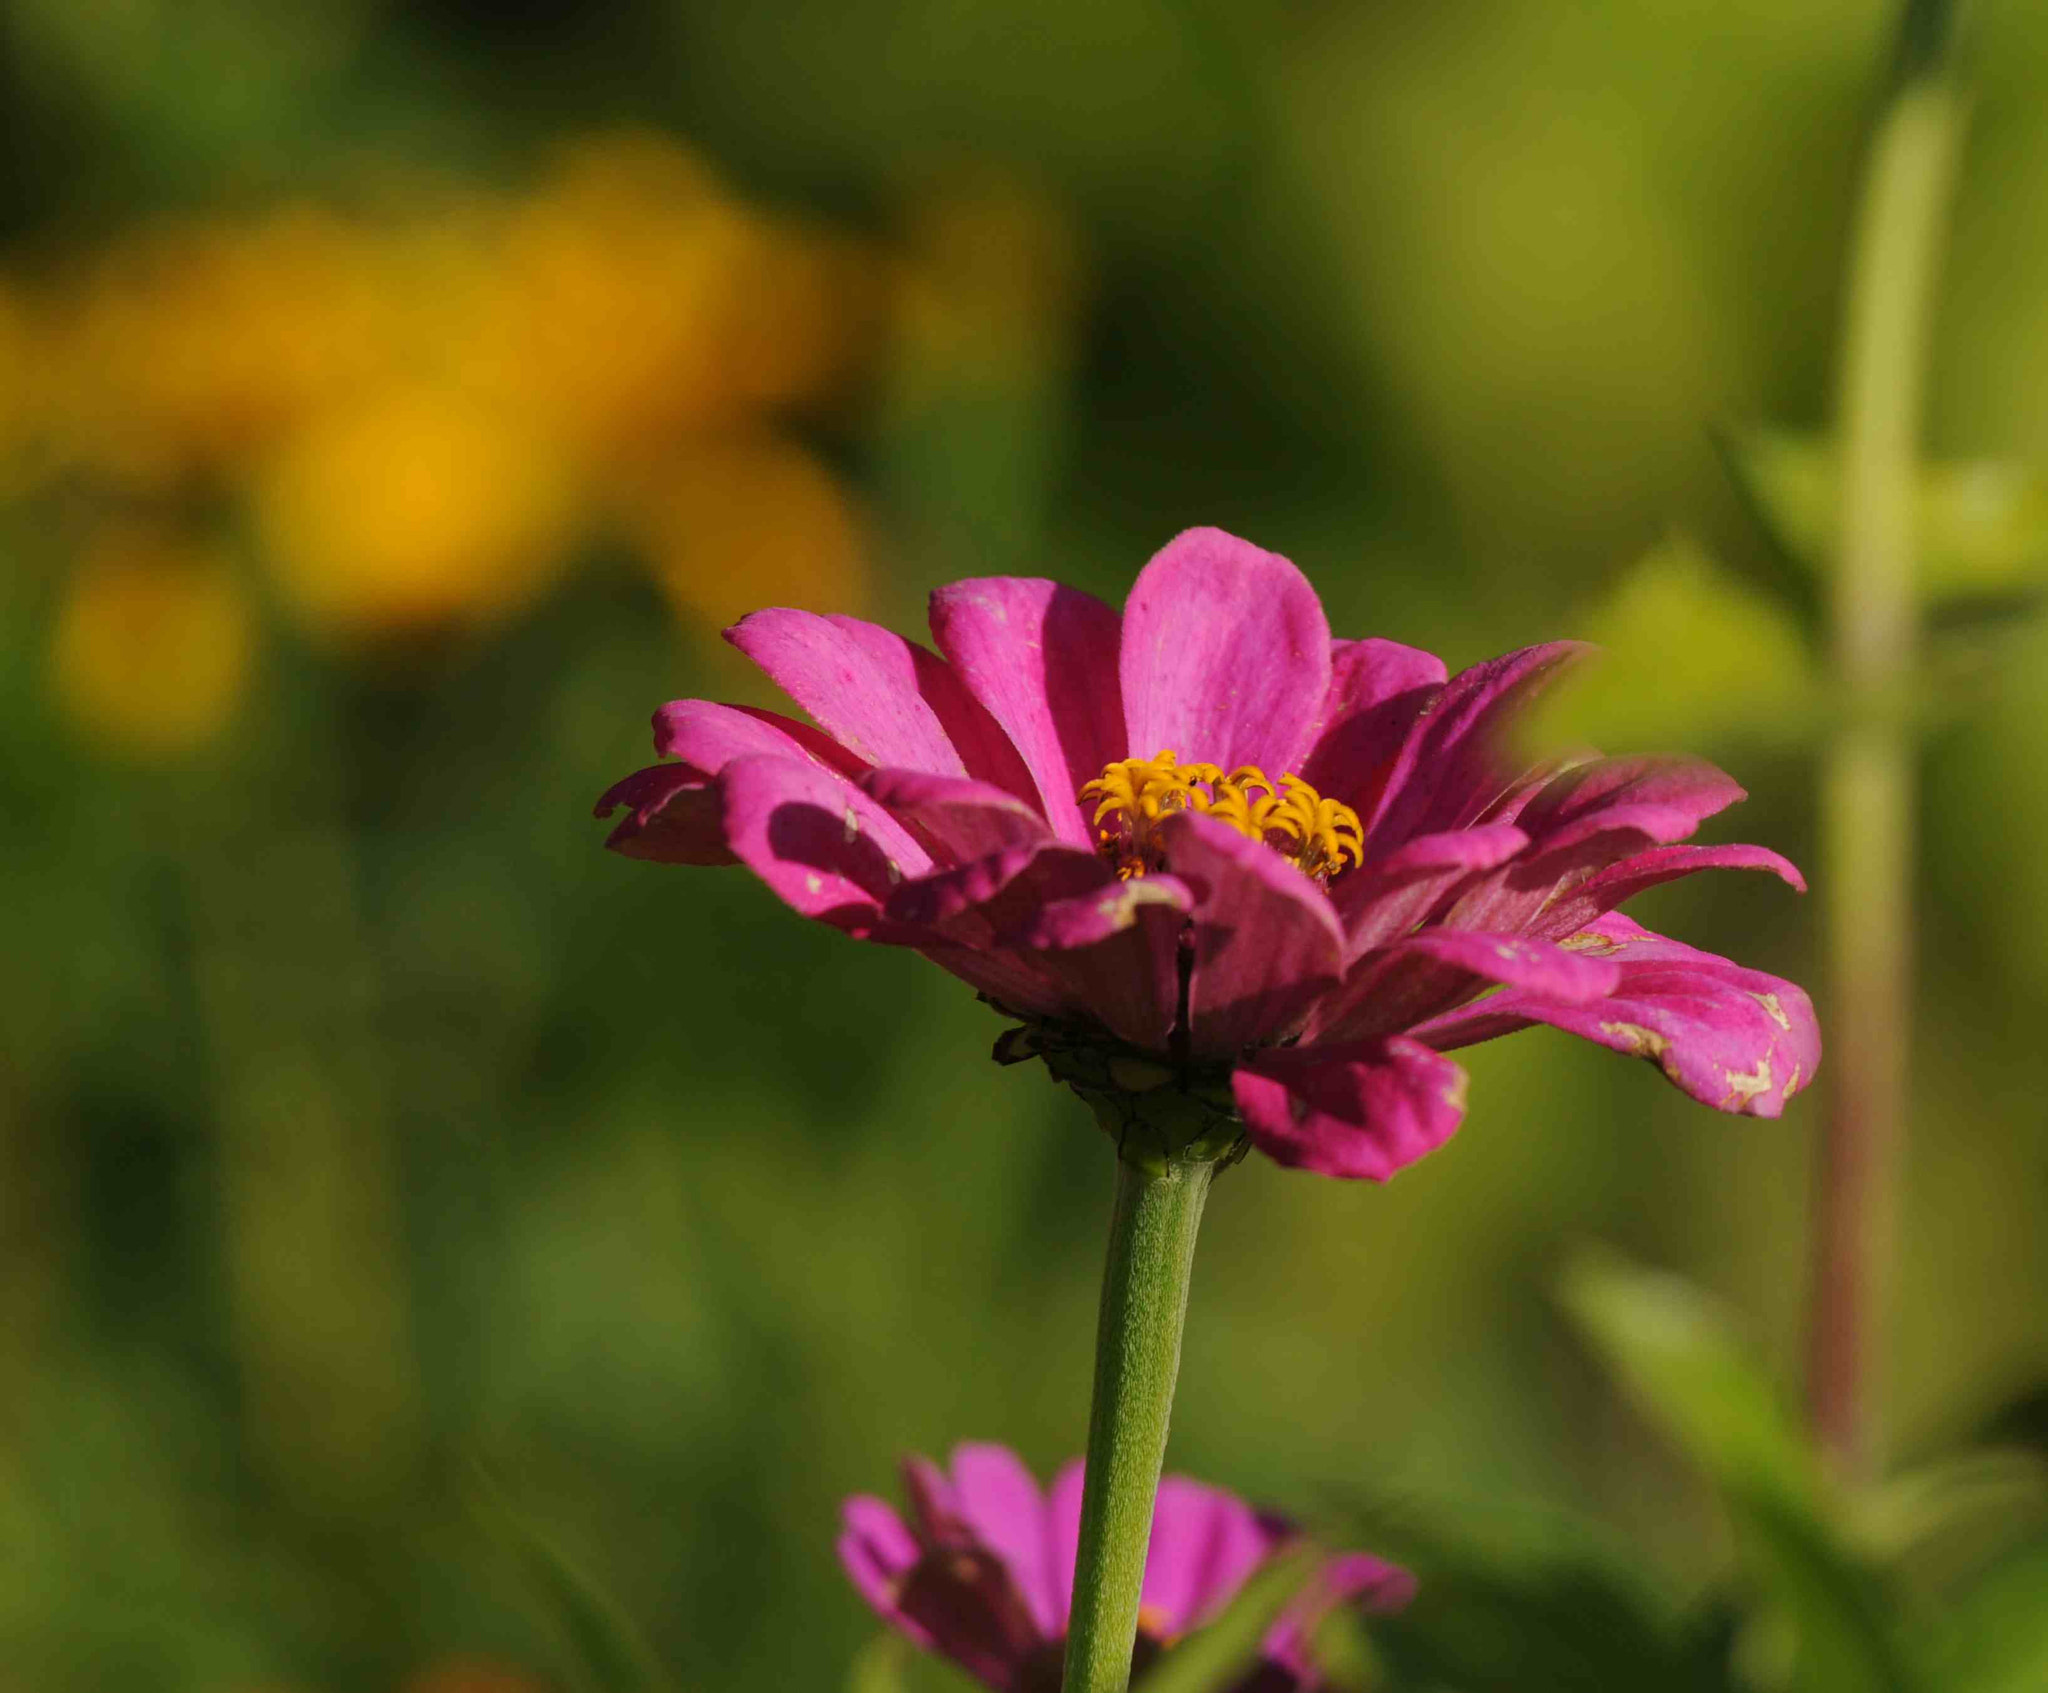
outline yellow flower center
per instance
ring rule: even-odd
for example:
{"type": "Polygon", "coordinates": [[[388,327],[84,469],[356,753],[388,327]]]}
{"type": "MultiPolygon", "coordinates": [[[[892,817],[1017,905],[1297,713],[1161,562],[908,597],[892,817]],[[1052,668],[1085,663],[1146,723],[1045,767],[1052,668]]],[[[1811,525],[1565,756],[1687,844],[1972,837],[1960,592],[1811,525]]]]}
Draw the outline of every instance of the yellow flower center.
{"type": "Polygon", "coordinates": [[[1081,790],[1080,799],[1098,801],[1094,815],[1101,850],[1125,879],[1166,867],[1156,827],[1166,815],[1185,809],[1201,812],[1272,848],[1321,884],[1362,858],[1362,826],[1356,811],[1341,801],[1325,798],[1298,775],[1284,773],[1276,783],[1255,766],[1240,766],[1227,775],[1210,763],[1179,763],[1177,752],[1162,749],[1154,758],[1115,761],[1081,790]]]}

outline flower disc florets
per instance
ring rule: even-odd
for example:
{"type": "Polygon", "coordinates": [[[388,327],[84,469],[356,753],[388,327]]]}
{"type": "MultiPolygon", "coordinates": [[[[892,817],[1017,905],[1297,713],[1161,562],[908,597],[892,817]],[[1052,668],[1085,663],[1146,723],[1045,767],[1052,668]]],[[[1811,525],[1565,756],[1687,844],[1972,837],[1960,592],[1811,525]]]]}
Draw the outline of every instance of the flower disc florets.
{"type": "Polygon", "coordinates": [[[1165,855],[1154,826],[1163,818],[1182,809],[1202,813],[1274,849],[1321,885],[1350,865],[1363,862],[1363,828],[1357,812],[1341,801],[1324,797],[1301,776],[1284,772],[1277,784],[1255,765],[1241,765],[1227,774],[1208,762],[1179,763],[1177,751],[1163,748],[1150,759],[1133,758],[1115,761],[1079,791],[1081,802],[1098,801],[1092,817],[1101,850],[1123,880],[1165,868],[1165,855]]]}

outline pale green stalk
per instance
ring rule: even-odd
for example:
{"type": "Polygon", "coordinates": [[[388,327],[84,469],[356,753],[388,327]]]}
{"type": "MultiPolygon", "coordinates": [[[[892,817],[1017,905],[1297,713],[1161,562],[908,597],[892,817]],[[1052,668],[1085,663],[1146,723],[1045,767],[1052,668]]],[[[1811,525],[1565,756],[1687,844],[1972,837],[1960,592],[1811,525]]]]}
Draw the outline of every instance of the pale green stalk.
{"type": "Polygon", "coordinates": [[[1086,1475],[1064,1681],[1065,1693],[1123,1693],[1128,1685],[1153,1508],[1164,1458],[1198,1229],[1215,1166],[1213,1157],[1182,1153],[1141,1168],[1120,1158],[1099,1317],[1086,1475]]]}
{"type": "Polygon", "coordinates": [[[1841,549],[1833,584],[1832,625],[1843,723],[1827,752],[1821,792],[1826,930],[1832,996],[1829,1106],[1816,1178],[1808,1387],[1811,1421],[1824,1449],[1845,1478],[1866,1477],[1879,1464],[1878,1394],[1905,1112],[1910,1012],[1914,781],[1912,740],[1905,706],[1916,662],[1913,511],[1924,369],[1937,270],[1962,121],[1961,100],[1947,72],[1948,6],[1914,0],[1905,10],[1895,90],[1874,131],[1850,263],[1839,402],[1842,467],[1841,549]]]}

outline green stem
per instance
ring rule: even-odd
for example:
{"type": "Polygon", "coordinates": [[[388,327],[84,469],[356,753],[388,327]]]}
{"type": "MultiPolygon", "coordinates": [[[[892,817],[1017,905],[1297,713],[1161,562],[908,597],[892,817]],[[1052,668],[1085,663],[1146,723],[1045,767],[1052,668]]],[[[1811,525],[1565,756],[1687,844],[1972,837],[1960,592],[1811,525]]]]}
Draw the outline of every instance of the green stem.
{"type": "Polygon", "coordinates": [[[1123,1693],[1128,1686],[1154,1502],[1164,1458],[1198,1229],[1215,1165],[1208,1157],[1179,1155],[1141,1169],[1120,1159],[1101,1300],[1085,1484],[1064,1680],[1064,1693],[1123,1693]]]}
{"type": "Polygon", "coordinates": [[[1852,251],[1841,370],[1842,532],[1831,617],[1843,723],[1827,754],[1821,789],[1830,982],[1834,999],[1829,1103],[1815,1188],[1814,1269],[1808,1372],[1809,1413],[1817,1438],[1844,1479],[1864,1478],[1878,1465],[1877,1378],[1906,1104],[1914,796],[1913,750],[1903,703],[1916,661],[1913,512],[1923,380],[1936,274],[1962,122],[1961,102],[1946,69],[1950,9],[1938,0],[1913,0],[1904,10],[1895,91],[1874,132],[1852,251]]]}

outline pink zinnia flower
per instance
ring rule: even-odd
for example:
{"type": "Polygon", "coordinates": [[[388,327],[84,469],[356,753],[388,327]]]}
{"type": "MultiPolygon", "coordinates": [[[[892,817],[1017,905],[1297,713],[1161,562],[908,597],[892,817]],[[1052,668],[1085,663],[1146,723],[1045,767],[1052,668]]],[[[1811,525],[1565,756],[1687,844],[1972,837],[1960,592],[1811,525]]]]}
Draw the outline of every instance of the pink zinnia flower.
{"type": "Polygon", "coordinates": [[[658,764],[617,783],[597,809],[629,808],[607,843],[625,854],[680,864],[744,863],[796,911],[868,940],[915,947],[1025,1024],[998,1056],[1039,1056],[1098,1103],[1160,1086],[1207,1105],[1282,1164],[1381,1180],[1445,1141],[1463,1116],[1466,1077],[1445,1051],[1542,1022],[1651,1062],[1690,1096],[1720,1110],[1771,1117],[1815,1074],[1820,1045],[1809,999],[1797,986],[1643,930],[1615,909],[1640,890],[1707,868],[1766,869],[1803,888],[1794,866],[1762,847],[1675,845],[1744,791],[1715,767],[1692,759],[1577,757],[1519,770],[1505,760],[1510,720],[1584,648],[1569,642],[1526,648],[1451,676],[1433,655],[1383,639],[1332,640],[1315,590],[1290,562],[1216,530],[1189,530],[1142,571],[1122,612],[1049,580],[998,578],[952,583],[931,596],[935,653],[868,622],[785,609],[755,612],[727,634],[822,727],[747,708],[678,700],[654,715],[658,764]]]}
{"type": "MultiPolygon", "coordinates": [[[[922,1457],[903,1465],[911,1521],[878,1498],[857,1495],[845,1504],[839,1555],[856,1588],[881,1617],[924,1649],[939,1652],[998,1693],[1058,1693],[1071,1602],[1083,1480],[1082,1460],[1070,1461],[1045,1492],[1016,1455],[997,1444],[964,1443],[953,1450],[950,1476],[922,1457]]],[[[1139,1672],[1180,1636],[1215,1619],[1263,1564],[1300,1540],[1292,1526],[1202,1482],[1168,1474],[1158,1488],[1144,1575],[1134,1668],[1139,1672]]],[[[1259,1663],[1237,1684],[1234,1693],[1310,1693],[1322,1683],[1308,1644],[1315,1624],[1334,1603],[1355,1602],[1376,1613],[1398,1609],[1412,1597],[1415,1582],[1405,1571],[1363,1553],[1332,1557],[1266,1636],[1259,1663]]]]}

